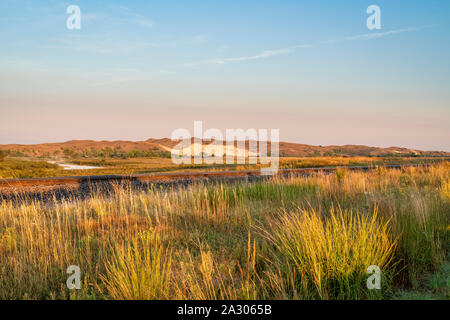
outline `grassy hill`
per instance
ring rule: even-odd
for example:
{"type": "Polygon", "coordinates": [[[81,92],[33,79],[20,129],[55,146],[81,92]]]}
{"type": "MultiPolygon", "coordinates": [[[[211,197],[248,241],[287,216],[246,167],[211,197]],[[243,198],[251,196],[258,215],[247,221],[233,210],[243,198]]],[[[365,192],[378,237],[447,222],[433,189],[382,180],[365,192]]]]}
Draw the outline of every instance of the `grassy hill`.
{"type": "MultiPolygon", "coordinates": [[[[108,157],[108,154],[117,153],[118,157],[128,155],[134,153],[139,156],[139,152],[162,157],[170,157],[170,150],[180,141],[173,141],[167,138],[161,139],[149,139],[145,141],[123,141],[125,140],[111,141],[74,140],[58,143],[49,143],[30,145],[11,144],[9,145],[0,145],[0,150],[7,151],[10,155],[19,156],[44,157],[46,158],[55,157],[72,157],[77,155],[85,158],[99,156],[104,156],[108,157]]],[[[317,146],[287,142],[280,142],[279,149],[280,156],[287,157],[310,157],[333,156],[344,156],[348,157],[361,156],[369,157],[398,156],[424,156],[431,157],[450,156],[450,152],[438,151],[426,151],[397,147],[382,148],[359,145],[327,146],[317,146]]],[[[248,149],[248,140],[246,143],[246,149],[248,149]]],[[[205,145],[211,143],[203,141],[205,145]]]]}

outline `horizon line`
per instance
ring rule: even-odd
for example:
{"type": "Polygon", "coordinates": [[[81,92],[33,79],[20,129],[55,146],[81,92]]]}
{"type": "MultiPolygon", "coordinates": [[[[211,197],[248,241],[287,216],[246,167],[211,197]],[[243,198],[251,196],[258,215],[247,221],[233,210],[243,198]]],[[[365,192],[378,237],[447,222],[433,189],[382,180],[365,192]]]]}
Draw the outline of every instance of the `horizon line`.
{"type": "MultiPolygon", "coordinates": [[[[18,145],[16,146],[35,146],[49,144],[63,144],[71,142],[94,142],[98,143],[107,142],[111,143],[114,142],[129,142],[133,143],[146,142],[149,140],[162,140],[177,141],[181,141],[184,139],[179,139],[173,140],[167,137],[160,138],[149,138],[145,140],[136,140],[116,139],[112,140],[102,139],[71,139],[63,141],[51,142],[27,143],[0,143],[2,147],[18,145]]],[[[441,152],[450,153],[450,150],[426,150],[401,146],[392,145],[387,147],[385,147],[378,145],[354,144],[348,144],[350,143],[342,144],[311,144],[303,142],[298,142],[286,140],[280,140],[279,143],[288,143],[300,145],[304,145],[324,148],[327,147],[339,147],[352,146],[385,149],[395,148],[426,152],[441,152]]],[[[235,142],[240,141],[254,141],[261,142],[265,140],[242,140],[236,139],[238,140],[231,140],[235,142]]],[[[211,141],[215,139],[206,139],[202,138],[201,141],[211,141]]],[[[229,142],[230,140],[221,140],[221,141],[225,142],[229,142]]],[[[200,139],[195,137],[191,137],[191,139],[200,139]]],[[[271,142],[269,140],[264,142],[271,142]]]]}

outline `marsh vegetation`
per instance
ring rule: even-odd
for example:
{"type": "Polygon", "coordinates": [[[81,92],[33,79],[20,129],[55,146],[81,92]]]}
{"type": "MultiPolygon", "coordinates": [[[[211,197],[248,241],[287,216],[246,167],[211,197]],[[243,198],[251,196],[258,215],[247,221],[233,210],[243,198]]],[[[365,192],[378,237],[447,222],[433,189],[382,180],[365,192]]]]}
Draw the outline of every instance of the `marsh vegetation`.
{"type": "Polygon", "coordinates": [[[449,298],[448,267],[450,210],[450,166],[446,163],[427,168],[411,168],[400,170],[378,169],[369,173],[344,171],[332,175],[317,174],[307,177],[278,178],[252,183],[197,185],[189,188],[173,190],[152,188],[142,193],[118,188],[114,197],[105,198],[100,194],[84,201],[76,200],[50,204],[32,201],[18,205],[4,200],[0,205],[0,299],[295,299],[344,299],[449,298]],[[366,284],[368,265],[378,265],[383,273],[381,290],[368,290],[366,284]],[[81,269],[82,282],[81,290],[68,291],[66,267],[77,264],[81,269]]]}

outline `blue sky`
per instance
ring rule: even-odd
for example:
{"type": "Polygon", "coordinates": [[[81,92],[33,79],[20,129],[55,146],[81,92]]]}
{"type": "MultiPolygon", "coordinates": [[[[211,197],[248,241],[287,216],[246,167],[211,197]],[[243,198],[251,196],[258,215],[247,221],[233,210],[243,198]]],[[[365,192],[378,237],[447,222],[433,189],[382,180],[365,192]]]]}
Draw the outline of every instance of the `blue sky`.
{"type": "Polygon", "coordinates": [[[119,139],[142,140],[151,137],[166,137],[177,128],[192,128],[194,120],[204,120],[204,127],[231,128],[279,128],[281,140],[315,144],[362,144],[380,146],[396,145],[424,149],[450,150],[450,24],[450,2],[446,1],[168,1],[28,1],[0,0],[0,143],[30,143],[59,141],[73,139],[119,139]],[[381,30],[368,30],[366,8],[374,3],[381,8],[381,30]],[[77,4],[81,9],[81,30],[68,30],[66,7],[77,4]]]}

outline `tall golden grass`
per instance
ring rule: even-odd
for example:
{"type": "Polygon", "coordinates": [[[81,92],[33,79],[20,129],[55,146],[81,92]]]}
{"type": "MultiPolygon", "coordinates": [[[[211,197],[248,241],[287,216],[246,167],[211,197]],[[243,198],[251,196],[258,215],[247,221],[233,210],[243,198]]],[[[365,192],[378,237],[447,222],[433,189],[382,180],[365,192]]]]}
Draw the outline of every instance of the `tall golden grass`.
{"type": "Polygon", "coordinates": [[[389,264],[392,260],[396,242],[389,233],[389,221],[384,223],[379,222],[377,211],[370,214],[364,214],[331,209],[328,216],[323,217],[314,210],[299,209],[292,212],[284,212],[272,229],[268,236],[282,254],[289,259],[296,268],[309,293],[321,299],[328,299],[333,297],[358,299],[368,294],[363,285],[367,268],[372,265],[376,265],[383,270],[388,270],[389,264]]]}
{"type": "Polygon", "coordinates": [[[370,172],[347,172],[338,176],[321,174],[305,177],[277,178],[262,182],[210,185],[199,184],[189,188],[166,190],[152,188],[144,193],[118,188],[112,197],[98,195],[90,199],[45,203],[30,199],[21,204],[5,201],[0,203],[0,299],[325,299],[354,299],[393,298],[397,289],[417,288],[420,277],[435,270],[448,259],[450,209],[448,195],[450,167],[447,163],[427,168],[413,168],[401,170],[378,170],[370,172]],[[369,264],[378,265],[384,274],[381,292],[367,291],[365,270],[369,264]],[[79,265],[82,273],[81,290],[69,291],[66,286],[66,268],[71,265],[79,265]]]}
{"type": "Polygon", "coordinates": [[[116,244],[114,246],[112,255],[105,267],[107,273],[101,279],[112,298],[124,300],[141,300],[164,299],[170,298],[170,293],[167,289],[170,285],[172,260],[170,249],[164,247],[161,241],[159,234],[154,233],[150,234],[145,232],[134,237],[128,245],[116,244]]]}

